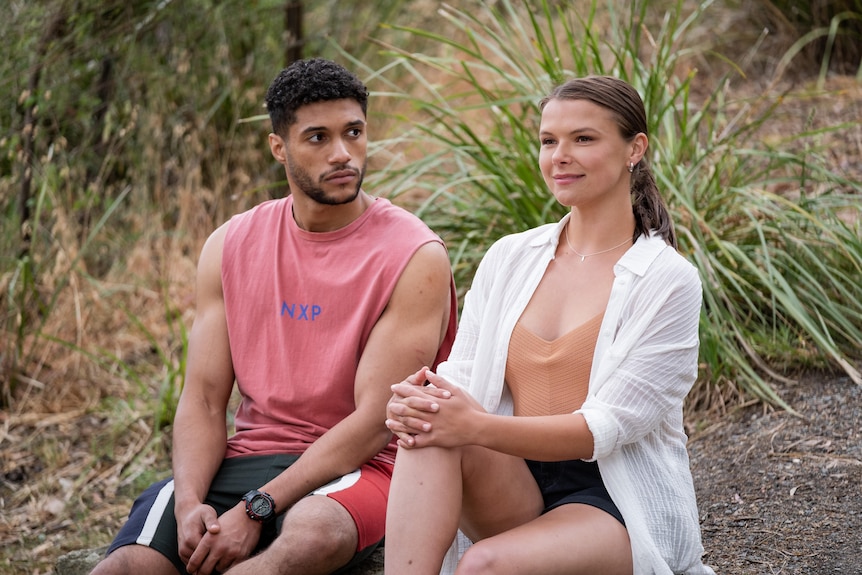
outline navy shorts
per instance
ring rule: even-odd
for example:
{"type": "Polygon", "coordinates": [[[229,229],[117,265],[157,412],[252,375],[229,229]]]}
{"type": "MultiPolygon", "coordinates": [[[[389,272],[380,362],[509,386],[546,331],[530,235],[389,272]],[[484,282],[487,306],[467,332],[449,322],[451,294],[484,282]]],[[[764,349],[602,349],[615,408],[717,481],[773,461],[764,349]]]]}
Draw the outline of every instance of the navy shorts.
{"type": "Polygon", "coordinates": [[[614,517],[625,526],[622,515],[612,500],[604,485],[596,462],[586,462],[582,460],[573,460],[554,462],[542,462],[526,460],[529,469],[536,480],[542,494],[545,507],[543,514],[564,504],[575,503],[587,504],[601,509],[614,517]]]}
{"type": "MultiPolygon", "coordinates": [[[[336,500],[346,508],[356,522],[359,535],[359,546],[352,560],[336,573],[349,569],[366,559],[382,543],[385,526],[386,503],[392,471],[392,465],[371,460],[354,472],[339,478],[315,491],[312,495],[324,495],[336,500]]],[[[127,521],[107,550],[108,554],[120,547],[132,544],[149,546],[166,556],[182,574],[186,574],[185,566],[179,556],[176,520],[174,514],[174,499],[173,478],[168,478],[152,485],[140,495],[133,505],[127,521]]],[[[258,488],[278,475],[298,459],[299,455],[236,456],[225,460],[213,480],[205,502],[213,507],[219,515],[235,506],[247,491],[258,488]]],[[[272,523],[264,525],[256,552],[268,546],[278,534],[284,519],[283,513],[272,523]]]]}

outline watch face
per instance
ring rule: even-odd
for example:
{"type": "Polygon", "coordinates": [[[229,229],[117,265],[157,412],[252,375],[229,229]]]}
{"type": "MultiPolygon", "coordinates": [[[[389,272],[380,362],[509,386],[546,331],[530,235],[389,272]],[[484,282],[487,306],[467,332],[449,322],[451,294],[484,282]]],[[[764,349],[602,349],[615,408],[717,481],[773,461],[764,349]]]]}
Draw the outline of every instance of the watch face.
{"type": "Polygon", "coordinates": [[[265,497],[261,496],[257,496],[252,499],[251,504],[252,511],[256,514],[260,516],[265,516],[270,513],[271,509],[269,502],[265,497]]]}
{"type": "Polygon", "coordinates": [[[263,522],[268,521],[275,516],[275,504],[271,497],[267,494],[263,492],[255,490],[251,490],[242,497],[245,502],[245,511],[250,518],[256,521],[263,522]]]}

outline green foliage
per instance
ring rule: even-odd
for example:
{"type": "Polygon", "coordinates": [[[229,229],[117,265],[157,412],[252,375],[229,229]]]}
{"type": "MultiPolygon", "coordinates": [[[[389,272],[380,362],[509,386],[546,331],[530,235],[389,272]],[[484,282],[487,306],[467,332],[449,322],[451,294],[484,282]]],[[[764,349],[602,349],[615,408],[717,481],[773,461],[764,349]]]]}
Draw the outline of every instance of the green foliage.
{"type": "MultiPolygon", "coordinates": [[[[198,251],[193,224],[213,228],[211,221],[234,209],[227,189],[240,181],[249,181],[245,173],[263,172],[258,135],[235,120],[260,109],[262,88],[276,72],[269,58],[256,59],[255,51],[265,38],[278,38],[282,21],[269,17],[281,9],[281,1],[221,2],[216,0],[119,2],[57,0],[37,3],[11,2],[1,10],[0,33],[13,56],[0,61],[0,88],[8,105],[0,108],[0,211],[4,220],[0,236],[1,338],[0,405],[10,406],[22,382],[30,382],[59,363],[53,356],[45,366],[39,358],[48,345],[58,345],[104,369],[107,376],[126,363],[124,353],[99,346],[100,333],[87,333],[81,317],[81,284],[130,314],[130,323],[141,328],[144,340],[155,340],[137,311],[123,305],[131,290],[104,287],[116,281],[133,246],[150,243],[154,251],[198,251]],[[74,300],[78,307],[73,319],[69,304],[74,300]]],[[[173,355],[160,354],[166,373],[162,398],[175,397],[177,363],[173,355]]],[[[156,427],[172,420],[174,399],[157,400],[156,427]]],[[[173,344],[159,340],[154,349],[169,349],[173,344]]],[[[183,341],[185,326],[172,330],[183,341]]],[[[117,372],[134,382],[135,372],[117,372]]]]}
{"type": "MultiPolygon", "coordinates": [[[[23,383],[46,386],[39,378],[118,377],[152,396],[155,428],[171,423],[184,371],[186,321],[172,305],[169,285],[163,289],[165,332],[139,304],[137,294],[164,280],[176,258],[195,258],[206,235],[236,211],[284,192],[265,145],[268,124],[260,121],[264,91],[284,62],[285,0],[149,0],[131,3],[113,0],[23,2],[14,0],[0,8],[0,35],[11,56],[0,61],[0,93],[7,105],[0,107],[0,284],[0,393],[0,406],[11,406],[23,383]],[[45,365],[39,356],[52,346],[86,360],[80,364],[96,373],[64,374],[55,355],[45,365]],[[121,309],[123,322],[92,325],[95,308],[121,309]],[[128,258],[134,251],[153,264],[156,277],[139,276],[128,258]],[[134,332],[134,338],[114,338],[99,331],[134,332]],[[138,360],[145,355],[160,368],[154,374],[138,360]],[[115,349],[116,339],[128,342],[126,349],[115,349]]],[[[434,12],[430,3],[419,8],[403,0],[388,0],[372,5],[361,2],[305,2],[306,55],[334,56],[333,39],[373,62],[375,55],[368,37],[384,19],[434,12]]]]}
{"type": "Polygon", "coordinates": [[[862,79],[862,0],[761,0],[766,13],[772,15],[773,19],[781,19],[794,29],[802,39],[790,51],[804,50],[810,53],[814,60],[821,62],[821,79],[831,70],[846,73],[855,73],[862,79]]]}
{"type": "MultiPolygon", "coordinates": [[[[692,89],[697,74],[685,72],[694,57],[721,60],[721,55],[691,52],[693,29],[708,20],[712,3],[658,2],[462,2],[442,9],[438,2],[391,0],[375,4],[325,0],[305,3],[306,55],[326,55],[355,63],[378,93],[372,106],[376,128],[395,126],[375,134],[368,188],[395,196],[425,198],[416,211],[448,240],[459,285],[465,289],[487,245],[499,236],[559,218],[563,212],[546,191],[536,164],[537,100],[553,85],[574,74],[607,73],[629,80],[641,91],[650,113],[653,167],[675,215],[684,252],[699,266],[709,288],[703,320],[704,378],[750,380],[799,365],[854,361],[859,355],[858,289],[852,279],[859,269],[857,185],[819,168],[818,131],[802,134],[792,143],[808,142],[801,152],[788,152],[788,141],[765,146],[755,136],[781,101],[730,101],[732,75],[722,80],[707,95],[692,89]]],[[[278,0],[43,1],[12,0],[1,9],[0,34],[10,56],[0,61],[0,197],[0,304],[2,405],[9,406],[22,382],[34,382],[47,367],[38,356],[50,343],[85,358],[99,369],[150,391],[156,426],[170,423],[182,377],[186,327],[168,288],[153,290],[163,299],[160,331],[130,299],[155,280],[138,275],[126,258],[135,248],[147,254],[159,282],[169,280],[169,265],[178,258],[194,258],[208,232],[236,211],[278,193],[261,123],[263,91],[284,61],[284,1],[278,0]],[[100,325],[96,329],[131,330],[147,352],[116,348],[96,337],[80,311],[96,308],[79,290],[84,289],[120,313],[126,326],[100,325]],[[137,359],[146,352],[159,369],[143,371],[137,359]]],[[[816,22],[810,39],[845,38],[859,11],[851,6],[816,22]]],[[[804,36],[780,63],[787,66],[809,41],[804,36]]]]}
{"type": "Polygon", "coordinates": [[[500,236],[557,219],[564,213],[545,188],[537,163],[537,100],[559,82],[573,75],[604,74],[622,77],[641,91],[650,119],[652,166],[676,222],[681,251],[697,266],[704,281],[704,308],[702,316],[702,386],[732,381],[756,397],[782,404],[767,381],[785,370],[832,361],[861,383],[862,379],[852,362],[862,358],[862,307],[859,194],[862,187],[822,168],[817,156],[817,132],[795,135],[795,141],[811,144],[800,154],[761,144],[755,135],[780,105],[780,99],[742,103],[728,101],[732,77],[727,75],[705,96],[696,97],[692,90],[693,72],[681,75],[691,44],[687,36],[693,25],[709,17],[710,1],[702,2],[689,14],[680,0],[663,13],[649,12],[649,2],[632,2],[627,10],[607,1],[599,23],[596,0],[587,12],[582,4],[543,1],[527,10],[522,4],[506,0],[471,11],[444,10],[451,34],[412,28],[409,32],[439,42],[440,49],[422,53],[390,50],[398,71],[381,92],[410,103],[413,115],[397,118],[414,126],[413,134],[385,143],[391,149],[408,149],[412,137],[423,152],[417,157],[402,156],[379,175],[378,185],[393,195],[422,190],[427,198],[417,212],[445,238],[451,250],[458,284],[463,290],[488,246],[500,236]]]}

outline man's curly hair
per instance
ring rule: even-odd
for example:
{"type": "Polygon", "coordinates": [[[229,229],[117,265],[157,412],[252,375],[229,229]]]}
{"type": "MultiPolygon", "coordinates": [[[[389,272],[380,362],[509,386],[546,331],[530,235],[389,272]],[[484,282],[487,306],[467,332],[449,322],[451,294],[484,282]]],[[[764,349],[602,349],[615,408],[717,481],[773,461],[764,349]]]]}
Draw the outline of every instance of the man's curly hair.
{"type": "Polygon", "coordinates": [[[302,106],[318,102],[342,99],[354,99],[360,104],[363,114],[367,113],[368,90],[364,84],[353,74],[340,65],[332,61],[318,58],[295,61],[280,72],[268,88],[265,100],[267,110],[271,120],[274,134],[286,135],[288,129],[296,120],[296,111],[302,106]]]}

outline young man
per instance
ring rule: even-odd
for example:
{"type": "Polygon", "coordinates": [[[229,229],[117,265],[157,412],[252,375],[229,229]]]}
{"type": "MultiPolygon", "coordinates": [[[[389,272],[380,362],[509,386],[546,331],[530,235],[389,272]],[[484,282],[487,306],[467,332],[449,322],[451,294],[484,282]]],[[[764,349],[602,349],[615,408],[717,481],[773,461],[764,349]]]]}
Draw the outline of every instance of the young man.
{"type": "Polygon", "coordinates": [[[273,126],[268,142],[274,159],[284,165],[291,196],[264,203],[231,219],[212,234],[202,250],[198,269],[196,316],[189,341],[187,378],[174,423],[173,478],[153,485],[136,501],[129,518],[93,575],[132,573],[327,574],[357,563],[373,551],[383,538],[387,496],[396,446],[383,422],[391,384],[447,355],[455,332],[456,298],[448,256],[441,240],[413,215],[360,189],[366,167],[367,89],[356,77],[334,62],[316,59],[296,62],[280,73],[267,91],[266,102],[273,126]],[[243,399],[236,415],[236,434],[227,438],[226,409],[235,381],[243,399]]]}

